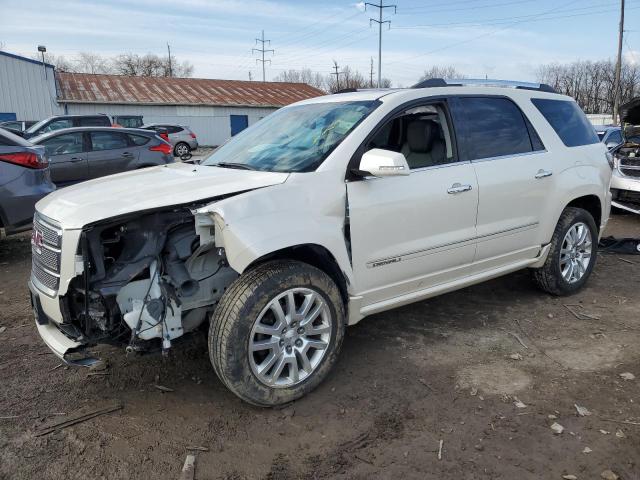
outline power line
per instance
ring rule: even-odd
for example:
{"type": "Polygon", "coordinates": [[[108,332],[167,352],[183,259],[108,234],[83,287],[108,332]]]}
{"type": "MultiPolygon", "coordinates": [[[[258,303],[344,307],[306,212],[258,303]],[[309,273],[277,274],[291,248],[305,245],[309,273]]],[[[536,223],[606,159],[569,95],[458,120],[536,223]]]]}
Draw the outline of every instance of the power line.
{"type": "Polygon", "coordinates": [[[393,8],[395,13],[397,13],[397,5],[384,5],[381,0],[379,0],[379,4],[372,4],[374,3],[365,2],[365,11],[367,6],[371,6],[378,9],[379,17],[378,19],[370,18],[370,26],[372,21],[373,22],[377,23],[379,27],[378,69],[378,88],[382,87],[381,86],[381,82],[382,50],[382,25],[386,23],[390,26],[392,21],[386,20],[383,21],[383,10],[387,8],[393,8]]]}
{"type": "Polygon", "coordinates": [[[371,57],[370,68],[370,88],[373,88],[373,84],[374,66],[373,57],[371,57]]]}
{"type": "Polygon", "coordinates": [[[252,49],[252,53],[255,51],[261,53],[262,57],[261,59],[256,59],[256,63],[261,61],[262,65],[262,81],[264,82],[266,81],[265,68],[265,63],[268,62],[271,64],[271,60],[269,59],[265,60],[265,53],[270,52],[274,54],[276,50],[270,49],[265,49],[265,44],[270,44],[270,40],[264,40],[264,29],[261,33],[261,38],[256,38],[256,45],[261,41],[261,49],[255,48],[252,49]]]}
{"type": "Polygon", "coordinates": [[[172,67],[171,52],[169,43],[167,41],[168,59],[169,77],[171,77],[173,76],[172,67]]]}
{"type": "Polygon", "coordinates": [[[615,75],[614,90],[613,124],[618,125],[618,114],[620,99],[620,83],[622,60],[622,52],[624,33],[625,0],[621,0],[620,14],[617,58],[615,75]]]}
{"type": "Polygon", "coordinates": [[[339,75],[343,74],[345,72],[339,72],[339,68],[338,64],[336,60],[334,60],[334,66],[332,67],[335,71],[330,74],[331,75],[335,75],[336,77],[336,91],[340,91],[339,75]]]}
{"type": "MultiPolygon", "coordinates": [[[[468,39],[441,47],[427,52],[415,55],[391,62],[389,64],[403,63],[403,61],[410,60],[421,57],[430,55],[451,48],[472,42],[478,39],[490,36],[506,30],[516,25],[537,20],[535,19],[517,21],[510,23],[504,27],[496,29],[490,32],[486,32],[468,39]]],[[[576,3],[581,0],[572,0],[566,4],[534,15],[534,17],[542,17],[568,6],[576,3]]]]}

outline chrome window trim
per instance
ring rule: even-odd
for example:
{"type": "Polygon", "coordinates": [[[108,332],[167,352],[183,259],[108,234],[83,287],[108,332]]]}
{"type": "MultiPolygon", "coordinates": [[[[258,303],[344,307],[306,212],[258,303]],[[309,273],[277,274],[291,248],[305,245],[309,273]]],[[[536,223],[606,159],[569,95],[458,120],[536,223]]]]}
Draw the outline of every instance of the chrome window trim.
{"type": "Polygon", "coordinates": [[[541,154],[548,153],[548,149],[542,149],[544,150],[539,150],[514,154],[510,154],[483,158],[471,160],[471,163],[478,163],[491,161],[498,160],[506,158],[514,158],[528,156],[536,154],[541,154]]]}

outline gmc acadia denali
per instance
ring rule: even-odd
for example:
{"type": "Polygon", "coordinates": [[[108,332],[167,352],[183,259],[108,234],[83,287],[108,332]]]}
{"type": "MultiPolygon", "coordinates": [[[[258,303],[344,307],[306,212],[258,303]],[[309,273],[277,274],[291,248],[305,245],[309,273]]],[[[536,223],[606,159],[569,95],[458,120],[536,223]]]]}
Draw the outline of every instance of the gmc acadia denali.
{"type": "Polygon", "coordinates": [[[353,91],[306,100],[281,109],[227,142],[200,165],[172,164],[96,179],[55,192],[38,203],[32,238],[33,261],[30,287],[37,328],[45,343],[65,362],[87,365],[94,361],[86,349],[100,343],[119,345],[128,352],[168,348],[185,333],[208,326],[209,352],[214,371],[231,391],[252,404],[267,406],[289,402],[315,389],[336,362],[346,328],[369,315],[457,289],[528,267],[536,284],[552,295],[570,295],[583,287],[595,264],[598,239],[609,217],[612,159],[576,103],[545,85],[510,82],[430,79],[409,89],[353,91]]]}

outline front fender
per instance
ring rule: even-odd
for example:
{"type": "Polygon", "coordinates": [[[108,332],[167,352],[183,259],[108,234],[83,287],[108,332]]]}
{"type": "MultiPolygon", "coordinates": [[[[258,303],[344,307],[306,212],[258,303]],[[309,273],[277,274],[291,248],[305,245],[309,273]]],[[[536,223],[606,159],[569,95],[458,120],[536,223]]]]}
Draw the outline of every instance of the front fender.
{"type": "Polygon", "coordinates": [[[223,200],[199,209],[196,215],[204,215],[215,221],[215,245],[225,248],[227,260],[233,269],[241,273],[256,260],[279,250],[300,245],[317,245],[324,248],[332,254],[350,286],[355,285],[344,233],[346,196],[344,184],[330,181],[330,176],[317,173],[307,174],[307,178],[257,190],[223,200]],[[308,186],[308,181],[313,181],[313,186],[308,186]]]}

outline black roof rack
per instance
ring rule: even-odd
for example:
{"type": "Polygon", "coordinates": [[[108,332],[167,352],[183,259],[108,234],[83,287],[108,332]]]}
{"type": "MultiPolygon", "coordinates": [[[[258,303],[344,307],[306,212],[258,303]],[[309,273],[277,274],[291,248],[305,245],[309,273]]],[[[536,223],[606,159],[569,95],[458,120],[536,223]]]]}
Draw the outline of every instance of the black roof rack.
{"type": "Polygon", "coordinates": [[[516,81],[483,79],[454,79],[432,78],[421,81],[410,88],[430,88],[456,86],[481,86],[500,87],[539,91],[551,93],[558,93],[555,89],[548,84],[516,81]]]}

